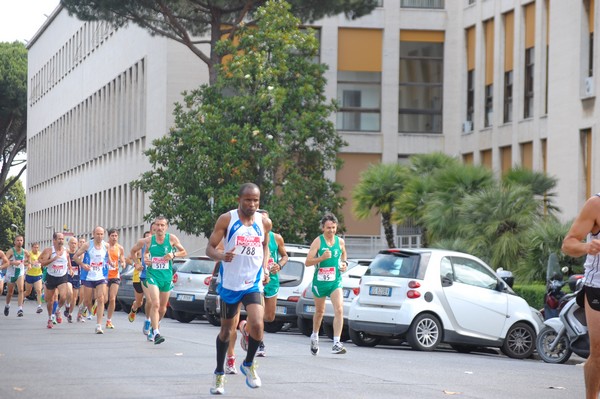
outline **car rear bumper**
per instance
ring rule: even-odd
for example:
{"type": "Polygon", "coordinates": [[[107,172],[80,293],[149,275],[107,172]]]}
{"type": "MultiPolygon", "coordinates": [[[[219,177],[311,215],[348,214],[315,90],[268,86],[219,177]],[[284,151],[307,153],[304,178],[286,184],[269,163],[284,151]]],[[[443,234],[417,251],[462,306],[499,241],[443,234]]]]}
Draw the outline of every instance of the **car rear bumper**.
{"type": "Polygon", "coordinates": [[[370,335],[387,336],[397,336],[406,334],[410,326],[411,325],[399,324],[394,324],[375,322],[362,321],[354,320],[349,320],[349,328],[356,331],[360,331],[370,335]]]}
{"type": "Polygon", "coordinates": [[[296,307],[298,302],[294,302],[283,300],[278,300],[276,307],[275,321],[291,322],[295,322],[297,318],[296,307]]]}

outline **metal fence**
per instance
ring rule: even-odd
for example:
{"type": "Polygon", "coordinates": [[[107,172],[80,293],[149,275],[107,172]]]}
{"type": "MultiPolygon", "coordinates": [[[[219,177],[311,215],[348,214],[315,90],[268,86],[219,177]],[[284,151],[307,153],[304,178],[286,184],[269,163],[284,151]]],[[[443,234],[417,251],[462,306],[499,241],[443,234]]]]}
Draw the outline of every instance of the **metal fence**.
{"type": "Polygon", "coordinates": [[[445,4],[445,0],[401,0],[401,8],[414,8],[435,9],[444,9],[445,4]]]}
{"type": "MultiPolygon", "coordinates": [[[[342,238],[344,238],[347,252],[349,258],[370,258],[376,255],[380,250],[388,248],[385,238],[380,236],[347,235],[342,238]]],[[[399,235],[395,236],[395,247],[400,248],[421,248],[421,234],[411,234],[409,235],[399,235]]]]}

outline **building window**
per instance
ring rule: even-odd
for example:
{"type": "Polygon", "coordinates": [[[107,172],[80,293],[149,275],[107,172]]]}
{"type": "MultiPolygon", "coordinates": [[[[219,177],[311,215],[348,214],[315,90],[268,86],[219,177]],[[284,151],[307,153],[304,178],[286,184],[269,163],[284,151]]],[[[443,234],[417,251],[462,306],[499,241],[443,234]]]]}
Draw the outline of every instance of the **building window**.
{"type": "Polygon", "coordinates": [[[468,71],[467,80],[467,107],[466,120],[473,122],[474,106],[474,71],[468,71]]]}
{"type": "Polygon", "coordinates": [[[362,72],[338,71],[338,100],[340,108],[337,114],[337,126],[339,130],[360,131],[380,131],[380,116],[381,108],[380,104],[381,94],[381,72],[362,72]]]}
{"type": "Polygon", "coordinates": [[[399,93],[399,132],[442,133],[443,79],[443,42],[421,42],[401,41],[400,52],[399,93]]]}
{"type": "Polygon", "coordinates": [[[485,126],[488,127],[492,126],[493,122],[493,86],[492,84],[485,86],[485,126]]]}
{"type": "Polygon", "coordinates": [[[444,9],[444,0],[401,0],[401,8],[416,8],[437,9],[444,9]]]}
{"type": "Polygon", "coordinates": [[[527,48],[525,55],[525,73],[524,96],[524,118],[528,118],[533,115],[534,81],[534,48],[527,48]]]}
{"type": "Polygon", "coordinates": [[[339,106],[336,125],[338,130],[357,131],[380,131],[381,97],[381,74],[383,31],[376,29],[366,29],[340,28],[338,32],[338,51],[337,98],[339,106]]]}
{"type": "Polygon", "coordinates": [[[504,117],[503,121],[506,123],[512,121],[512,113],[513,91],[513,71],[506,71],[504,78],[504,117]]]}

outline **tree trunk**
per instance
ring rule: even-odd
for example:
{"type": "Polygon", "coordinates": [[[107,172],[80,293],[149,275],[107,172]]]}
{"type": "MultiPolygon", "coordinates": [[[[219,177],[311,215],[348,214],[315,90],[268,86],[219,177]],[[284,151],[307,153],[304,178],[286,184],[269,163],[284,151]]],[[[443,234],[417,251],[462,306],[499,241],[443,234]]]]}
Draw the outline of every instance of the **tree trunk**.
{"type": "Polygon", "coordinates": [[[391,213],[387,212],[383,213],[382,214],[382,222],[387,243],[388,247],[389,248],[393,248],[395,247],[394,236],[393,227],[391,223],[391,213]]]}

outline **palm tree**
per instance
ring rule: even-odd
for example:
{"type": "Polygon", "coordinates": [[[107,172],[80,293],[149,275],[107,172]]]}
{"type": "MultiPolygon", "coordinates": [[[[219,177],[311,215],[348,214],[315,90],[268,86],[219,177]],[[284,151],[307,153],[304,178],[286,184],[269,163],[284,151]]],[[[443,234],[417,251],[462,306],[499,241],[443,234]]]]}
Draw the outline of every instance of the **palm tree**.
{"type": "Polygon", "coordinates": [[[353,213],[359,219],[365,219],[371,216],[374,209],[376,213],[381,215],[383,227],[388,247],[395,247],[394,234],[391,219],[392,212],[395,201],[401,192],[409,176],[408,168],[398,164],[376,164],[371,166],[361,174],[359,183],[356,185],[352,194],[353,202],[353,213]]]}
{"type": "Polygon", "coordinates": [[[560,210],[553,204],[553,200],[556,196],[556,193],[551,191],[556,188],[557,178],[549,176],[542,172],[534,171],[520,167],[515,167],[503,176],[503,184],[517,184],[526,186],[530,188],[536,198],[540,201],[541,209],[541,214],[556,214],[560,210]]]}
{"type": "Polygon", "coordinates": [[[486,261],[495,268],[502,267],[507,270],[515,269],[520,260],[526,252],[526,242],[531,226],[538,220],[537,205],[529,188],[517,185],[510,187],[496,185],[465,196],[460,206],[459,234],[470,243],[470,252],[486,261]]]}
{"type": "Polygon", "coordinates": [[[432,175],[431,185],[434,191],[430,193],[424,206],[423,213],[421,220],[427,230],[429,241],[459,238],[458,232],[460,227],[459,216],[459,208],[465,197],[486,188],[491,187],[494,183],[494,178],[491,171],[481,166],[457,164],[439,171],[432,175]]]}
{"type": "Polygon", "coordinates": [[[557,254],[560,266],[567,266],[572,271],[577,273],[582,271],[582,267],[585,257],[573,258],[563,254],[561,250],[562,241],[570,228],[572,221],[563,223],[555,217],[549,216],[540,219],[532,225],[525,240],[525,256],[520,259],[514,271],[515,277],[524,283],[536,281],[546,281],[546,262],[550,254],[557,254]]]}

